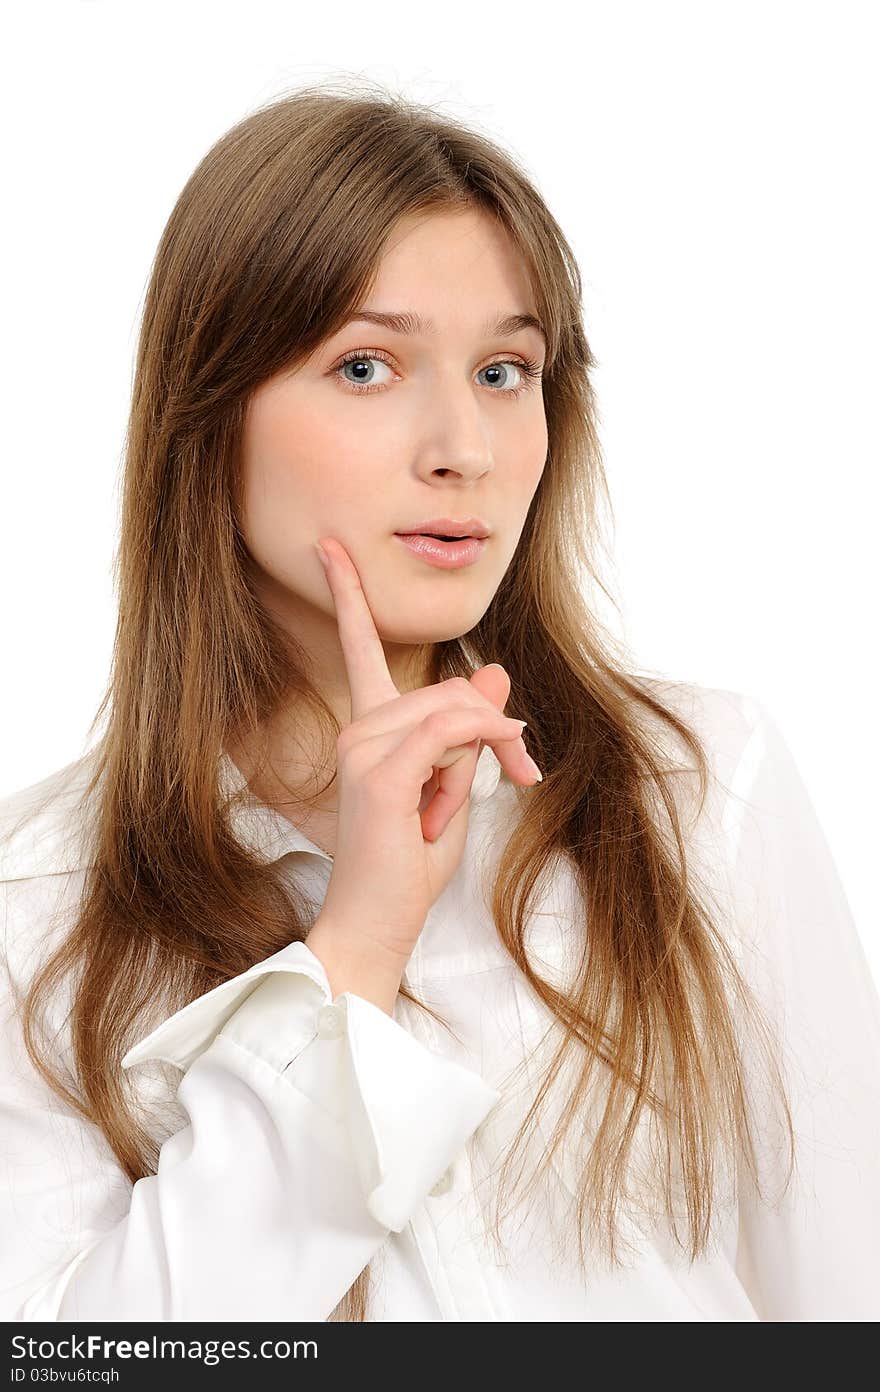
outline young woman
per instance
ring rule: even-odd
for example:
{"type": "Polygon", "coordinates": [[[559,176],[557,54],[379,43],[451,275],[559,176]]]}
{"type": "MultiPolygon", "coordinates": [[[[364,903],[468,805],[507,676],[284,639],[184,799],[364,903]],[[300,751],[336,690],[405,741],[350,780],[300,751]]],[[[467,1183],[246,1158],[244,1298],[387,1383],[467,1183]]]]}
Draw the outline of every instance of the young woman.
{"type": "Polygon", "coordinates": [[[0,1285],[6,1320],[868,1320],[880,1315],[874,1264],[880,1241],[880,1007],[833,863],[787,746],[766,709],[744,694],[639,675],[590,610],[604,482],[576,262],[559,226],[517,163],[488,139],[397,97],[325,87],[300,91],[251,114],[209,151],[183,190],[161,240],[146,297],[131,410],[118,567],[119,619],[103,734],[89,754],[2,804],[6,1003],[0,1081],[3,1147],[0,1285]]]}

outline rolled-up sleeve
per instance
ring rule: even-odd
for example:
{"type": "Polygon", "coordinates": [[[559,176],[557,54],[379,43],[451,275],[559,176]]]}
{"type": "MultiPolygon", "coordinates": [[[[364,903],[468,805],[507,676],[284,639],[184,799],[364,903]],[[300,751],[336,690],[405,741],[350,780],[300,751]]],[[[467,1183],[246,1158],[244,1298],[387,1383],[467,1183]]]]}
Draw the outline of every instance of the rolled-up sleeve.
{"type": "Polygon", "coordinates": [[[123,1068],[160,1058],[182,1070],[176,1098],[190,1121],[161,1145],[157,1172],[130,1185],[109,1160],[109,1148],[94,1126],[55,1106],[24,1095],[27,1077],[0,1095],[6,1163],[3,1197],[2,1315],[12,1320],[217,1320],[326,1319],[390,1231],[400,1231],[500,1096],[477,1074],[425,1046],[383,1010],[349,991],[333,999],[323,965],[305,943],[294,943],[173,1014],[126,1053],[123,1068]],[[56,1195],[64,1185],[74,1223],[65,1231],[57,1224],[56,1195]],[[47,1214],[51,1212],[59,1259],[47,1268],[47,1214]]]}
{"type": "Polygon", "coordinates": [[[748,974],[768,1015],[781,1051],[795,1134],[795,1169],[790,1186],[780,1200],[789,1158],[779,1125],[768,1125],[759,1152],[767,1203],[742,1174],[737,1270],[761,1319],[769,1321],[872,1321],[880,1317],[880,1280],[877,1257],[880,1246],[880,999],[833,858],[800,773],[776,722],[759,702],[750,703],[754,723],[731,788],[739,827],[734,878],[748,974]]]}

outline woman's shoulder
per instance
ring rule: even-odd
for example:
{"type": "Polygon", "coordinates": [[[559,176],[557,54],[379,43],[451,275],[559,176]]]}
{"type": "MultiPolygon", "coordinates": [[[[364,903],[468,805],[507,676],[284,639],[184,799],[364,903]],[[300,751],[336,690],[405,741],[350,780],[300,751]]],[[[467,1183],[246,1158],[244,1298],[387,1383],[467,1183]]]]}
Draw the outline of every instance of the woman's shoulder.
{"type": "Polygon", "coordinates": [[[94,769],[95,753],[91,751],[40,780],[0,798],[0,882],[34,879],[44,876],[69,874],[86,868],[88,861],[88,837],[89,825],[85,810],[84,796],[94,769]]]}
{"type": "Polygon", "coordinates": [[[703,787],[693,757],[659,714],[650,716],[650,723],[657,726],[657,743],[668,757],[674,775],[665,781],[680,814],[693,879],[724,899],[735,891],[738,882],[765,874],[768,854],[767,841],[797,808],[800,795],[788,773],[792,760],[774,716],[765,703],[750,692],[654,677],[642,683],[663,708],[677,715],[698,738],[706,760],[707,783],[703,787]],[[778,785],[794,788],[790,799],[774,812],[767,790],[778,785]]]}
{"type": "Polygon", "coordinates": [[[22,988],[47,952],[60,941],[75,918],[89,858],[89,822],[85,797],[96,757],[92,751],[39,780],[0,798],[0,956],[5,974],[22,988]]]}
{"type": "MultiPolygon", "coordinates": [[[[723,783],[730,779],[736,771],[756,732],[768,718],[768,710],[755,695],[746,691],[710,686],[690,681],[639,675],[636,680],[659,704],[681,718],[700,739],[708,759],[711,773],[723,783]]],[[[660,716],[648,714],[649,723],[664,732],[665,740],[670,738],[670,727],[660,716]]]]}

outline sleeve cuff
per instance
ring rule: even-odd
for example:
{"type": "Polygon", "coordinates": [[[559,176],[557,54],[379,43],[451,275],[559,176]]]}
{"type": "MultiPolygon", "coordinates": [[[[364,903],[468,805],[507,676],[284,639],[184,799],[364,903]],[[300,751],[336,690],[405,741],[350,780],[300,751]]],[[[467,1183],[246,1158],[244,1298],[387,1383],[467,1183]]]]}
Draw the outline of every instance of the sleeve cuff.
{"type": "Polygon", "coordinates": [[[163,1022],[127,1051],[121,1062],[124,1069],[151,1059],[160,1059],[186,1070],[209,1045],[225,1024],[269,973],[288,972],[308,977],[318,986],[325,1002],[331,999],[329,983],[322,965],[304,942],[296,941],[188,1004],[163,1022]]]}
{"type": "Polygon", "coordinates": [[[369,1212],[383,1227],[399,1233],[502,1094],[478,1074],[429,1049],[372,1002],[346,991],[337,1000],[346,1007],[346,1055],[345,1080],[348,1126],[369,1212]]]}
{"type": "Polygon", "coordinates": [[[295,942],[177,1011],[130,1049],[121,1060],[124,1069],[156,1057],[186,1070],[220,1033],[260,1060],[335,1119],[348,1142],[369,1214],[386,1229],[399,1233],[502,1095],[477,1073],[427,1047],[380,1007],[351,992],[343,992],[330,1007],[332,992],[322,963],[304,942],[295,942]],[[329,1005],[336,1027],[329,1032],[321,1028],[321,1017],[329,1005]]]}

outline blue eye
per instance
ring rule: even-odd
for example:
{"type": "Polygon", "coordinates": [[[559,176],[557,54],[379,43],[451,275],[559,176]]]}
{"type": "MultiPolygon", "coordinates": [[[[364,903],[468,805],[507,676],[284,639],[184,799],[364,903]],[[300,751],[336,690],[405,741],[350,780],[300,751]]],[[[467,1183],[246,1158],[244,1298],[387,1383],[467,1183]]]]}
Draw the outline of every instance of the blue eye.
{"type": "MultiPolygon", "coordinates": [[[[345,356],[334,371],[340,374],[347,365],[355,364],[359,367],[375,361],[385,362],[388,366],[388,360],[383,356],[371,351],[367,352],[355,351],[345,356]]],[[[372,385],[369,378],[360,381],[351,379],[343,375],[340,380],[353,390],[362,392],[377,390],[376,386],[372,385]]],[[[374,376],[376,369],[372,369],[374,376]]]]}
{"type": "MultiPolygon", "coordinates": [[[[333,375],[351,391],[365,394],[384,389],[384,384],[375,385],[369,381],[353,381],[349,378],[341,375],[345,367],[351,364],[368,364],[374,361],[379,361],[390,365],[390,360],[382,351],[371,350],[353,350],[346,354],[332,370],[333,375]]],[[[515,398],[531,388],[534,381],[541,378],[541,368],[539,364],[527,359],[502,359],[489,364],[485,367],[480,369],[480,373],[493,372],[497,369],[514,367],[522,374],[525,380],[518,386],[505,390],[496,390],[494,394],[515,398]]]]}

